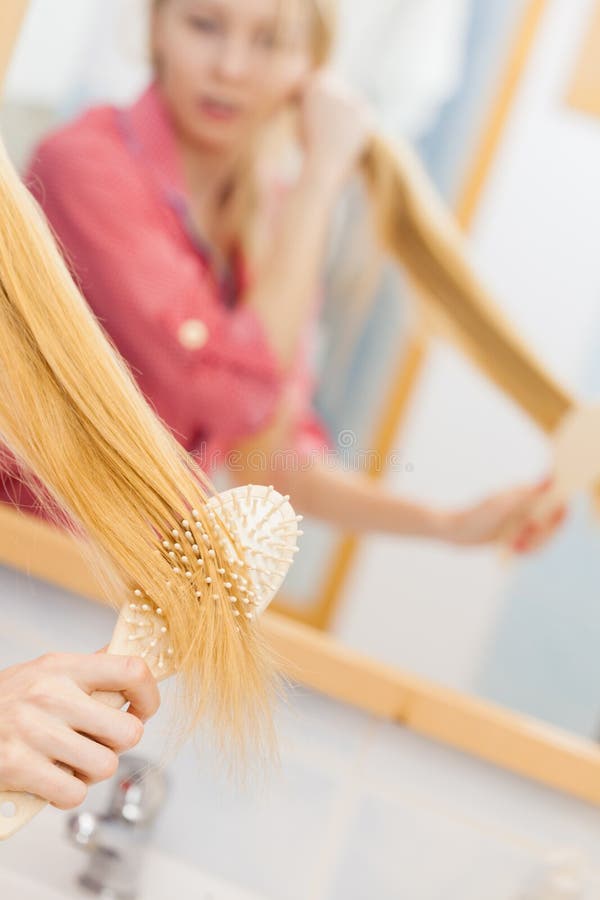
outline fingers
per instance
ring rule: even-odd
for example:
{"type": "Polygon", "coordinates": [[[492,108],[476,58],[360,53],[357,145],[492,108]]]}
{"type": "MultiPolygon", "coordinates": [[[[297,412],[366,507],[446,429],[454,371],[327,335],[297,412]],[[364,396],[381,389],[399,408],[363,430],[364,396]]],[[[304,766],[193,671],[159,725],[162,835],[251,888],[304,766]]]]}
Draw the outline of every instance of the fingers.
{"type": "Polygon", "coordinates": [[[516,491],[512,494],[514,501],[514,507],[509,517],[506,539],[513,552],[521,554],[533,552],[547,542],[565,520],[567,511],[563,504],[557,506],[557,501],[552,494],[554,479],[550,476],[546,476],[534,486],[516,491]]]}
{"type": "Polygon", "coordinates": [[[139,717],[135,714],[110,708],[82,692],[78,695],[71,698],[67,707],[63,709],[62,713],[65,723],[74,731],[90,737],[119,754],[131,749],[137,745],[143,736],[143,726],[139,717]]]}
{"type": "Polygon", "coordinates": [[[141,659],[136,657],[121,658],[127,680],[120,690],[130,703],[129,712],[136,716],[144,723],[158,711],[161,700],[160,695],[156,681],[145,662],[141,659]]]}
{"type": "Polygon", "coordinates": [[[136,716],[104,706],[77,688],[73,688],[73,692],[56,697],[52,704],[46,703],[43,708],[21,706],[19,714],[20,741],[51,760],[60,762],[88,776],[88,780],[95,781],[110,777],[117,768],[117,755],[131,749],[139,743],[144,731],[142,723],[136,716]]]}
{"type": "Polygon", "coordinates": [[[82,776],[85,783],[92,784],[97,783],[112,777],[117,772],[119,761],[118,754],[110,747],[77,733],[66,726],[55,725],[47,728],[31,743],[32,747],[46,758],[62,764],[78,776],[82,776]]]}
{"type": "Polygon", "coordinates": [[[549,490],[552,486],[554,482],[553,476],[549,475],[543,478],[537,485],[534,489],[534,493],[538,494],[542,494],[549,490]]]}
{"type": "Polygon", "coordinates": [[[122,693],[130,703],[130,712],[145,722],[154,715],[160,706],[160,694],[155,680],[145,662],[137,657],[128,657],[109,654],[98,653],[91,655],[73,655],[66,658],[62,657],[61,664],[64,672],[65,667],[72,678],[87,695],[96,691],[122,693]]]}
{"type": "Polygon", "coordinates": [[[517,523],[527,523],[530,518],[533,507],[539,502],[539,498],[547,489],[538,484],[537,486],[517,489],[511,494],[512,498],[512,507],[509,514],[517,523]]]}
{"type": "Polygon", "coordinates": [[[567,518],[568,512],[564,506],[554,510],[552,514],[544,521],[540,523],[534,522],[527,523],[520,531],[513,543],[513,550],[517,553],[522,554],[534,552],[546,543],[556,532],[561,526],[567,518]]]}
{"type": "Polygon", "coordinates": [[[87,795],[87,786],[76,776],[54,764],[41,754],[25,746],[15,743],[11,749],[4,748],[3,755],[2,775],[3,787],[12,791],[26,792],[39,796],[61,810],[73,809],[83,803],[87,795]]]}

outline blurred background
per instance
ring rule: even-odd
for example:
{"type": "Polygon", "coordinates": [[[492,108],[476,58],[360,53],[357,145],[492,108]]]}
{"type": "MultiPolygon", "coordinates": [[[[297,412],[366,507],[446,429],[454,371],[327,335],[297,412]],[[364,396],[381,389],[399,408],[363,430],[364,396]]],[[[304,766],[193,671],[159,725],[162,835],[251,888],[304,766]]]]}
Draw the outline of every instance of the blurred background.
{"type": "MultiPolygon", "coordinates": [[[[336,67],[369,101],[384,132],[413,141],[436,185],[467,230],[474,263],[499,302],[551,371],[576,395],[597,402],[600,392],[600,78],[590,95],[590,74],[600,57],[600,4],[594,0],[381,0],[370,4],[344,0],[336,67]]],[[[294,713],[282,712],[285,770],[271,800],[250,799],[231,816],[229,787],[214,788],[213,775],[198,780],[191,753],[182,754],[175,783],[179,798],[160,832],[161,846],[271,900],[426,898],[511,898],[547,848],[572,843],[583,846],[596,817],[538,789],[471,763],[410,736],[399,737],[381,723],[297,689],[294,713]],[[212,821],[181,826],[182,803],[189,791],[212,821]],[[413,790],[406,773],[416,766],[439,783],[413,790]],[[502,794],[508,802],[483,821],[471,791],[491,809],[502,794]],[[224,847],[246,843],[233,864],[224,847]],[[524,797],[532,818],[516,827],[524,797]],[[429,852],[439,859],[439,871],[426,871],[429,852]],[[468,810],[459,824],[455,812],[465,801],[468,810]]],[[[462,550],[425,541],[372,536],[359,542],[316,522],[307,522],[303,550],[285,587],[284,608],[291,617],[326,630],[347,646],[382,662],[593,739],[600,739],[600,531],[589,498],[578,498],[561,533],[547,548],[527,559],[503,559],[495,549],[462,550]]],[[[325,305],[319,326],[317,408],[344,453],[381,448],[384,433],[393,432],[394,463],[379,474],[392,491],[434,505],[461,506],[497,490],[545,475],[551,459],[547,437],[452,347],[427,335],[402,275],[378,257],[359,227],[360,193],[350,188],[339,210],[328,256],[325,305]]],[[[22,170],[39,138],[95,103],[130,103],[149,80],[144,0],[32,0],[7,79],[0,115],[0,130],[14,160],[22,170]]],[[[9,662],[42,645],[32,625],[48,593],[54,603],[54,643],[92,645],[86,624],[69,625],[78,600],[4,570],[2,648],[9,662]],[[17,610],[8,599],[16,590],[22,599],[17,610]]],[[[97,635],[109,627],[110,613],[85,607],[97,635]]],[[[600,882],[585,896],[600,898],[600,882]]],[[[159,737],[149,735],[150,753],[159,737]]]]}

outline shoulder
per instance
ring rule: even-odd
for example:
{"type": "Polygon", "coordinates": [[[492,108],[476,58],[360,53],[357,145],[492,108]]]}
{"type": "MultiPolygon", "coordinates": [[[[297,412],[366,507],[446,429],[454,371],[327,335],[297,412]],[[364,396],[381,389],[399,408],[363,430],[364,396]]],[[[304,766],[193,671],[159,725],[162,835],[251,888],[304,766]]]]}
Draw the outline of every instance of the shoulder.
{"type": "Polygon", "coordinates": [[[147,203],[147,189],[134,158],[128,150],[119,126],[119,109],[105,106],[92,108],[76,119],[45,137],[35,150],[25,175],[25,184],[54,225],[59,228],[62,216],[75,216],[79,222],[83,218],[99,216],[103,211],[109,216],[113,207],[137,209],[147,203]]]}
{"type": "Polygon", "coordinates": [[[125,157],[125,147],[118,128],[118,110],[110,106],[92,107],[72,121],[47,135],[36,147],[31,157],[25,179],[30,185],[40,179],[44,181],[63,177],[71,182],[77,178],[78,173],[88,172],[92,169],[112,167],[119,157],[125,157]]]}

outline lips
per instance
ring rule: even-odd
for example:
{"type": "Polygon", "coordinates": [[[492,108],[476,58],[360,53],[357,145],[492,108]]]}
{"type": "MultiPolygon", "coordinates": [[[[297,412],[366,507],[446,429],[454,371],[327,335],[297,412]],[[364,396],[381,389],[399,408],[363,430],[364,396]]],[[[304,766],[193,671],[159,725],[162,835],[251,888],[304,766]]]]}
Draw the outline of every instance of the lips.
{"type": "Polygon", "coordinates": [[[241,108],[237,105],[212,97],[204,97],[199,100],[198,106],[204,115],[216,121],[227,122],[235,121],[241,114],[241,108]]]}

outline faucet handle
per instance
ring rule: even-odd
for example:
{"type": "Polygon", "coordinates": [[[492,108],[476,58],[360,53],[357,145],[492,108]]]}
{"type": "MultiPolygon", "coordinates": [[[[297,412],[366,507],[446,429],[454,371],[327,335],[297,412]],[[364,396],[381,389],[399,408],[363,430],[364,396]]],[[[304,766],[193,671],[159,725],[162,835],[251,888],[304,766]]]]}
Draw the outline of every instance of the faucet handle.
{"type": "Polygon", "coordinates": [[[69,836],[74,843],[89,852],[87,868],[79,877],[79,884],[89,892],[98,896],[114,897],[118,900],[134,900],[138,895],[137,886],[141,871],[145,846],[149,840],[153,824],[165,799],[167,780],[162,770],[141,757],[126,755],[121,758],[118,772],[113,781],[113,790],[107,813],[98,816],[83,810],[69,819],[69,836]]]}
{"type": "Polygon", "coordinates": [[[71,816],[68,821],[68,833],[71,840],[78,846],[92,850],[96,847],[96,839],[99,829],[99,821],[96,815],[87,811],[82,811],[71,816]]]}
{"type": "Polygon", "coordinates": [[[135,825],[148,825],[152,823],[164,804],[167,792],[167,779],[162,769],[141,757],[129,754],[121,758],[109,807],[106,817],[123,821],[135,825]]]}

